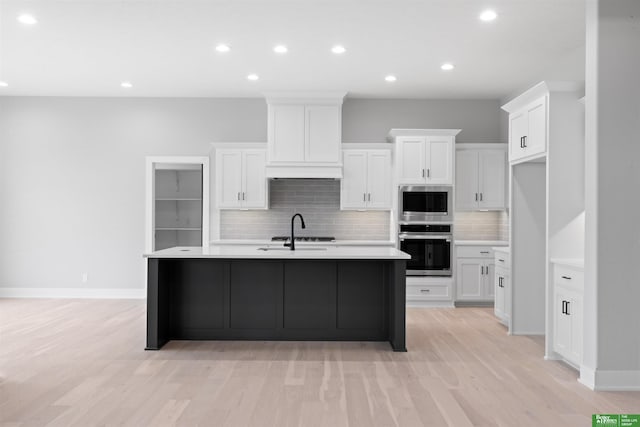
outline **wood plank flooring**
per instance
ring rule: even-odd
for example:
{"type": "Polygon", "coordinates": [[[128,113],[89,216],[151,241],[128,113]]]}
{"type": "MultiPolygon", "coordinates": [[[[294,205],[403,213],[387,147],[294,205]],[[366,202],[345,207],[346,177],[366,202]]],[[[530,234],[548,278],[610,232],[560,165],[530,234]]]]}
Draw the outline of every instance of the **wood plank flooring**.
{"type": "Polygon", "coordinates": [[[488,308],[428,309],[407,309],[407,353],[393,353],[388,343],[332,342],[171,342],[161,351],[145,352],[145,302],[137,300],[72,300],[0,299],[0,424],[7,426],[81,426],[104,425],[150,426],[439,426],[590,426],[592,413],[640,413],[640,393],[592,392],[577,382],[577,372],[558,362],[543,361],[543,340],[538,337],[509,337],[488,308]]]}

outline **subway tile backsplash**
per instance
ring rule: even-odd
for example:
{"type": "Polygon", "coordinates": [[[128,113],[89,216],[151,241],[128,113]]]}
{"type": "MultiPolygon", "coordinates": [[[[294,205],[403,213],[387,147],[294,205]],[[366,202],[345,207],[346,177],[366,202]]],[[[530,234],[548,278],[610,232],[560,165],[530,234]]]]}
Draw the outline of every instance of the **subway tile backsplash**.
{"type": "Polygon", "coordinates": [[[270,209],[257,211],[224,210],[220,212],[220,239],[268,239],[273,236],[290,234],[290,217],[296,213],[301,213],[304,217],[307,228],[302,230],[296,219],[296,236],[332,236],[340,240],[389,240],[389,211],[340,211],[340,181],[324,179],[279,179],[270,181],[270,209]]]}
{"type": "Polygon", "coordinates": [[[509,234],[509,219],[507,211],[491,211],[487,212],[455,212],[454,235],[456,240],[508,240],[509,234]]]}

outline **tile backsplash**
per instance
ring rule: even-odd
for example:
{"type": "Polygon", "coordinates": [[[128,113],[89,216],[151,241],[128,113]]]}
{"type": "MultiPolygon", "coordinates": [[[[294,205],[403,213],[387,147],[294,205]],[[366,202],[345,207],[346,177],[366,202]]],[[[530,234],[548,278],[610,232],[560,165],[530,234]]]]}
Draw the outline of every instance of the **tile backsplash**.
{"type": "Polygon", "coordinates": [[[454,231],[455,239],[462,240],[508,240],[509,236],[509,217],[507,211],[491,211],[487,212],[455,212],[454,231]]]}
{"type": "Polygon", "coordinates": [[[270,181],[270,209],[243,211],[235,210],[224,210],[220,212],[220,239],[268,239],[274,236],[289,235],[291,216],[295,213],[301,213],[305,219],[306,229],[301,229],[298,220],[296,220],[296,236],[332,236],[340,240],[389,240],[390,215],[389,211],[340,211],[340,181],[325,179],[279,179],[270,181]]]}

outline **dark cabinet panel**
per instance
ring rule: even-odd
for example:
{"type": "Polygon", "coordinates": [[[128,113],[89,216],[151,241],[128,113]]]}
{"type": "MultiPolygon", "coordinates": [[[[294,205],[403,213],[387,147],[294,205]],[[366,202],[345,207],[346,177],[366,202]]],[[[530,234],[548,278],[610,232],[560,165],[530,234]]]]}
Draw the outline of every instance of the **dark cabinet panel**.
{"type": "Polygon", "coordinates": [[[285,263],[284,280],[284,327],[288,329],[336,329],[336,261],[292,261],[285,263]]]}
{"type": "Polygon", "coordinates": [[[364,261],[338,262],[338,276],[337,315],[338,329],[371,329],[380,330],[384,328],[386,324],[385,296],[386,278],[383,264],[378,262],[364,261]]]}
{"type": "Polygon", "coordinates": [[[243,260],[231,262],[230,267],[230,304],[229,308],[230,322],[230,329],[273,329],[282,327],[282,307],[283,263],[276,261],[263,261],[243,260]]]}
{"type": "Polygon", "coordinates": [[[165,274],[169,276],[167,287],[171,295],[171,320],[173,335],[182,335],[184,331],[202,329],[216,329],[224,327],[224,318],[226,271],[226,263],[222,261],[214,262],[210,260],[196,259],[187,259],[189,260],[170,261],[165,264],[165,274]]]}

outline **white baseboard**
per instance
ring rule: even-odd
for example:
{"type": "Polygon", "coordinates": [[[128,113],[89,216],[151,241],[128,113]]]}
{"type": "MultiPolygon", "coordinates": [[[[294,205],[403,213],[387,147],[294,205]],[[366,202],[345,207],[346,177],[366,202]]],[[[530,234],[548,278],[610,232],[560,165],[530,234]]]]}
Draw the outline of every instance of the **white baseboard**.
{"type": "Polygon", "coordinates": [[[12,288],[0,287],[0,298],[66,298],[89,299],[142,299],[146,298],[146,293],[145,289],[141,289],[119,288],[115,289],[67,288],[12,288]]]}
{"type": "Polygon", "coordinates": [[[578,381],[590,389],[597,391],[640,391],[640,370],[593,370],[583,365],[580,369],[580,376],[578,381]]]}

